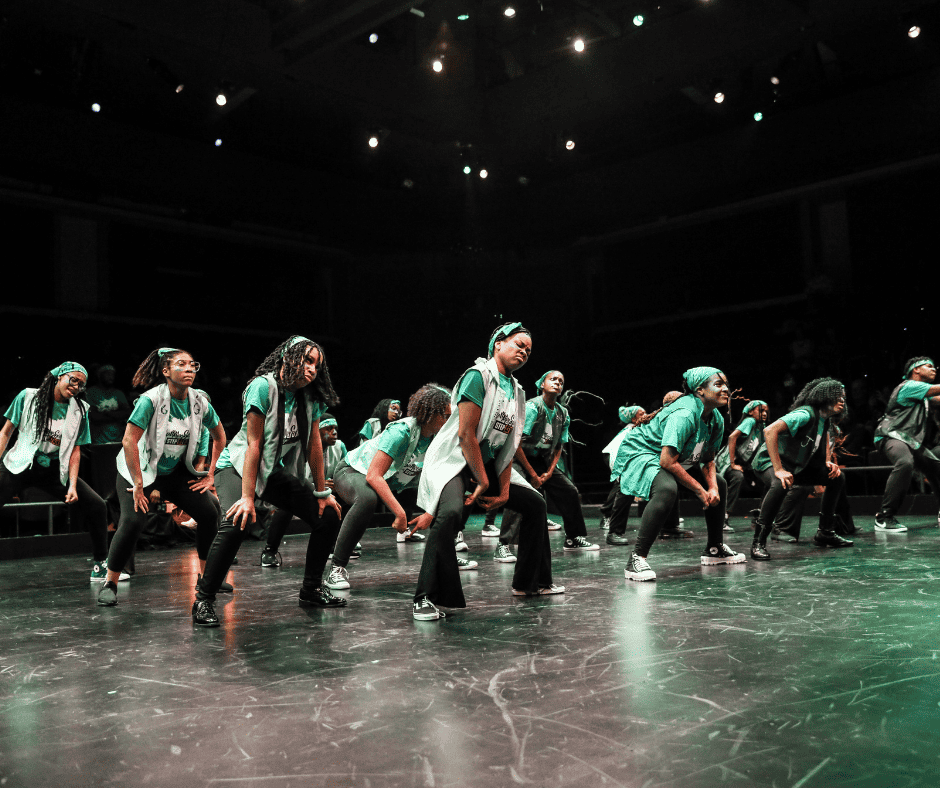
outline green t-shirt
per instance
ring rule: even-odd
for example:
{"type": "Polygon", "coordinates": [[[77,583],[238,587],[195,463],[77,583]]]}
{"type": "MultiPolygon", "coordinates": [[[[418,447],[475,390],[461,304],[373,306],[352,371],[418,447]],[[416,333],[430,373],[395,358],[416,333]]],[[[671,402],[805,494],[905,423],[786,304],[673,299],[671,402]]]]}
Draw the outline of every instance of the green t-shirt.
{"type": "MultiPolygon", "coordinates": [[[[59,460],[59,449],[61,442],[62,432],[70,403],[53,401],[51,425],[46,428],[41,442],[35,454],[36,462],[43,467],[57,467],[59,460]]],[[[24,404],[27,391],[23,390],[17,396],[4,415],[15,426],[19,429],[24,417],[24,404]]],[[[91,437],[87,412],[83,417],[76,445],[86,445],[91,443],[91,437]]]]}
{"type": "Polygon", "coordinates": [[[897,404],[903,407],[907,407],[918,404],[927,398],[929,390],[933,384],[921,381],[908,380],[902,384],[897,396],[897,404]]]}
{"type": "MultiPolygon", "coordinates": [[[[184,459],[190,436],[187,423],[190,413],[189,398],[179,400],[171,397],[170,410],[163,453],[157,463],[157,476],[169,475],[180,461],[184,459]]],[[[154,413],[154,406],[150,397],[142,396],[137,399],[128,421],[146,432],[154,413]]],[[[195,456],[204,456],[203,443],[207,452],[209,434],[207,430],[216,427],[219,423],[219,419],[211,404],[207,403],[206,411],[203,417],[199,446],[195,456]]]]}
{"type": "MultiPolygon", "coordinates": [[[[786,414],[779,419],[786,425],[787,431],[780,433],[778,440],[778,450],[780,457],[798,469],[805,468],[808,460],[820,447],[825,431],[826,420],[811,413],[806,408],[799,408],[786,414]],[[795,445],[794,440],[797,432],[811,423],[815,419],[817,423],[813,437],[808,442],[804,441],[804,445],[795,445]]],[[[752,463],[752,469],[761,472],[773,466],[764,443],[752,463]]]]}
{"type": "MultiPolygon", "coordinates": [[[[551,447],[553,440],[553,424],[556,414],[556,407],[550,408],[545,404],[546,418],[543,433],[535,447],[537,452],[551,447]]],[[[532,434],[533,429],[538,418],[539,406],[536,401],[527,401],[526,404],[523,434],[528,436],[532,434]]],[[[569,441],[569,420],[566,419],[562,429],[562,435],[557,445],[561,445],[569,441]]]]}
{"type": "MultiPolygon", "coordinates": [[[[294,392],[284,390],[284,411],[283,442],[279,466],[283,466],[285,457],[302,445],[296,410],[297,399],[294,392]]],[[[268,392],[269,388],[268,380],[260,375],[250,382],[245,393],[243,407],[243,419],[251,410],[265,417],[270,407],[268,392]]],[[[221,454],[216,466],[218,470],[232,466],[227,446],[221,454]]],[[[326,404],[316,401],[313,407],[313,421],[318,421],[327,408],[326,404]]]]}
{"type": "MultiPolygon", "coordinates": [[[[84,399],[101,413],[106,413],[130,406],[125,395],[121,390],[115,388],[107,389],[97,386],[91,386],[85,392],[84,399]]],[[[124,425],[119,422],[107,422],[94,427],[93,434],[93,442],[96,444],[120,442],[124,434],[124,425]]]]}
{"type": "MultiPolygon", "coordinates": [[[[485,396],[485,388],[482,375],[477,369],[470,369],[465,373],[460,382],[458,389],[457,402],[470,401],[482,408],[485,396]]],[[[492,445],[490,440],[484,438],[480,443],[481,456],[484,464],[494,459],[502,443],[498,445],[492,445]]],[[[511,378],[499,373],[499,387],[509,403],[514,403],[515,389],[511,378]]],[[[511,411],[502,409],[496,414],[496,425],[504,425],[508,428],[514,423],[515,417],[514,406],[511,411]]],[[[507,436],[512,430],[498,429],[507,436]]]]}
{"type": "MultiPolygon", "coordinates": [[[[422,437],[418,441],[414,453],[408,463],[400,467],[395,475],[386,480],[392,492],[398,492],[416,484],[419,475],[423,466],[425,454],[432,441],[434,436],[422,437]]],[[[392,458],[393,463],[400,463],[405,457],[410,441],[410,430],[407,424],[400,422],[391,422],[378,438],[377,448],[392,458]]]]}

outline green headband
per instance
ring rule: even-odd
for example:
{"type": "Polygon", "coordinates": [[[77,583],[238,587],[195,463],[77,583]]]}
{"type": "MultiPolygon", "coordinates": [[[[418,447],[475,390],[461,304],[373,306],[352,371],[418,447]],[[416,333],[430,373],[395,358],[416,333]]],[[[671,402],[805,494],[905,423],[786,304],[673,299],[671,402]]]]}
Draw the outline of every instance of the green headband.
{"type": "Polygon", "coordinates": [[[742,412],[746,414],[755,408],[762,406],[767,406],[767,402],[760,400],[753,400],[746,403],[744,407],[742,412]]]}
{"type": "Polygon", "coordinates": [[[289,350],[297,344],[302,343],[314,344],[311,339],[298,335],[292,338],[285,346],[281,353],[281,357],[284,358],[289,350]]]}
{"type": "Polygon", "coordinates": [[[542,385],[547,377],[553,372],[561,370],[551,369],[542,375],[536,382],[536,387],[538,392],[541,392],[542,388],[542,385]]]}
{"type": "Polygon", "coordinates": [[[923,357],[911,363],[908,367],[905,373],[904,379],[908,379],[913,369],[926,363],[931,363],[929,364],[935,365],[933,359],[927,357],[923,357]]]}
{"type": "Polygon", "coordinates": [[[321,429],[336,426],[338,426],[335,418],[328,418],[320,420],[319,425],[321,429]]]}
{"type": "Polygon", "coordinates": [[[77,362],[70,361],[66,361],[49,371],[49,374],[58,377],[73,371],[79,371],[88,377],[88,373],[85,367],[77,362]]]}
{"type": "Polygon", "coordinates": [[[493,357],[495,349],[495,343],[506,338],[519,329],[523,328],[522,322],[514,322],[505,324],[497,328],[494,332],[490,340],[488,348],[488,358],[493,357]]]}
{"type": "Polygon", "coordinates": [[[722,371],[714,367],[700,366],[688,370],[683,374],[683,378],[692,393],[709,380],[714,374],[723,375],[722,371]]]}
{"type": "Polygon", "coordinates": [[[163,347],[158,350],[158,355],[163,356],[168,355],[173,353],[180,352],[180,349],[176,348],[168,347],[163,347]]]}
{"type": "Polygon", "coordinates": [[[621,406],[619,409],[619,414],[620,420],[626,424],[631,423],[636,414],[642,409],[640,406],[635,405],[631,406],[621,406]]]}
{"type": "Polygon", "coordinates": [[[390,409],[391,405],[398,404],[400,407],[401,403],[399,400],[394,400],[394,399],[389,403],[389,407],[390,409]]]}

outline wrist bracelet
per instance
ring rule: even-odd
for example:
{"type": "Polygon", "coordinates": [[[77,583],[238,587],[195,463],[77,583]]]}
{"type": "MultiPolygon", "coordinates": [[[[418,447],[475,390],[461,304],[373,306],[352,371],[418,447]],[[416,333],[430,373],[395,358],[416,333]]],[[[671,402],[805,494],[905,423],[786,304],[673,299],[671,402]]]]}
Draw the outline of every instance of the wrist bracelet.
{"type": "Polygon", "coordinates": [[[330,497],[333,491],[328,488],[322,491],[317,490],[313,490],[313,493],[316,498],[322,499],[330,497]]]}

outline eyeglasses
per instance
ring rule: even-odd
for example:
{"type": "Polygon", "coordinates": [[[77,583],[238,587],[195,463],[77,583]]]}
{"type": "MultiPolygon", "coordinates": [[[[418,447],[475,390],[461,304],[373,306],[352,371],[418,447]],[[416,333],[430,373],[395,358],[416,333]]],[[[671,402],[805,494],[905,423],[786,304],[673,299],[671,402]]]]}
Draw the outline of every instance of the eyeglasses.
{"type": "Polygon", "coordinates": [[[71,375],[67,375],[68,379],[68,387],[73,388],[77,390],[77,392],[83,392],[86,387],[86,381],[71,375]]]}
{"type": "Polygon", "coordinates": [[[183,370],[191,367],[194,371],[198,371],[201,367],[201,363],[194,361],[189,362],[185,361],[175,361],[172,365],[172,369],[183,370]]]}

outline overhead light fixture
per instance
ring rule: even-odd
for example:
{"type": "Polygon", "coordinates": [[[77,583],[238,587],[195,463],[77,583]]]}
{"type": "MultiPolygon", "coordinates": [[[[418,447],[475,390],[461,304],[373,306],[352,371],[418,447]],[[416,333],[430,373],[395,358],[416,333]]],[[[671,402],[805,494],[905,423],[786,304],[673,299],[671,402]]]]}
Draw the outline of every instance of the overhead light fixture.
{"type": "Polygon", "coordinates": [[[470,18],[468,14],[464,13],[457,16],[457,20],[460,21],[466,21],[470,18]]]}
{"type": "Polygon", "coordinates": [[[717,92],[714,96],[713,99],[715,103],[720,104],[724,102],[725,98],[725,94],[721,92],[717,92]]]}
{"type": "Polygon", "coordinates": [[[216,95],[216,104],[221,107],[226,105],[227,101],[227,96],[221,92],[216,95]]]}
{"type": "Polygon", "coordinates": [[[374,149],[374,148],[378,147],[379,143],[379,137],[374,134],[369,137],[368,142],[369,147],[374,149]]]}
{"type": "Polygon", "coordinates": [[[760,122],[763,118],[763,114],[760,112],[755,112],[753,116],[754,120],[760,122]]]}
{"type": "Polygon", "coordinates": [[[179,94],[180,93],[184,90],[185,85],[181,83],[180,82],[175,89],[175,93],[179,94]]]}
{"type": "Polygon", "coordinates": [[[780,79],[776,76],[772,76],[770,79],[771,84],[775,85],[779,85],[780,83],[780,79]]]}
{"type": "Polygon", "coordinates": [[[479,173],[479,177],[482,179],[486,179],[488,176],[488,171],[485,169],[481,169],[479,173]]]}
{"type": "Polygon", "coordinates": [[[921,34],[921,29],[918,25],[914,25],[909,28],[907,34],[911,39],[917,38],[921,34]]]}
{"type": "Polygon", "coordinates": [[[529,179],[525,176],[519,176],[518,179],[518,183],[521,185],[526,185],[529,183],[529,179]]]}
{"type": "Polygon", "coordinates": [[[220,147],[222,144],[222,140],[221,138],[217,138],[214,143],[216,147],[220,147]]]}
{"type": "Polygon", "coordinates": [[[101,109],[101,105],[99,103],[95,102],[91,104],[91,108],[92,112],[97,113],[99,113],[101,109]]]}
{"type": "Polygon", "coordinates": [[[442,60],[438,58],[432,62],[432,69],[437,73],[442,72],[443,68],[443,64],[442,60]]]}
{"type": "Polygon", "coordinates": [[[575,147],[575,141],[568,139],[565,144],[566,149],[570,151],[574,149],[575,147]]]}
{"type": "Polygon", "coordinates": [[[512,18],[515,16],[516,12],[513,6],[508,6],[504,8],[503,14],[508,18],[512,18]]]}
{"type": "Polygon", "coordinates": [[[409,178],[405,178],[402,183],[402,187],[410,189],[414,187],[414,182],[413,180],[409,178]]]}
{"type": "Polygon", "coordinates": [[[583,39],[579,37],[574,40],[573,45],[575,51],[579,52],[583,52],[585,48],[585,43],[583,39]]]}
{"type": "Polygon", "coordinates": [[[463,172],[468,175],[471,173],[472,169],[469,165],[465,165],[463,168],[463,172]]]}
{"type": "Polygon", "coordinates": [[[368,39],[371,44],[373,44],[377,43],[378,39],[378,34],[374,32],[370,34],[368,39]]]}
{"type": "Polygon", "coordinates": [[[638,27],[642,26],[645,20],[643,15],[638,14],[633,17],[632,23],[633,21],[634,26],[638,27]]]}

